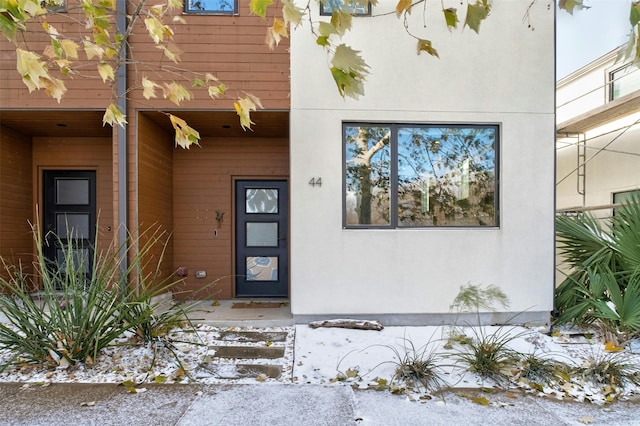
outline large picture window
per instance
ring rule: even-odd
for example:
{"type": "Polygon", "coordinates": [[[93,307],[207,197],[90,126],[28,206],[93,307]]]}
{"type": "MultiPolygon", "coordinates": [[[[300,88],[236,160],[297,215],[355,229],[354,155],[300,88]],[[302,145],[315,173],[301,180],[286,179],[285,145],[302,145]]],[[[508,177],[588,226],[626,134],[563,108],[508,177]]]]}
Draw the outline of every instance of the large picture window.
{"type": "Polygon", "coordinates": [[[439,226],[462,227],[498,227],[498,191],[497,160],[499,129],[497,125],[394,125],[345,123],[343,127],[344,147],[344,226],[350,228],[434,227],[439,226]]]}

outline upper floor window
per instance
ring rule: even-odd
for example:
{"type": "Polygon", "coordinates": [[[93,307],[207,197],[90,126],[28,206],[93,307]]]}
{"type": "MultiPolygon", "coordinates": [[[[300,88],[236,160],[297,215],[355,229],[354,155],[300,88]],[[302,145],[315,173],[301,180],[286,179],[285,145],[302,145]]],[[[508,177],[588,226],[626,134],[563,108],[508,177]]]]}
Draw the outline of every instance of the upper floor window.
{"type": "Polygon", "coordinates": [[[185,5],[185,12],[188,13],[217,14],[222,14],[233,15],[238,13],[238,0],[186,0],[185,5]]]}
{"type": "MultiPolygon", "coordinates": [[[[640,199],[640,190],[636,189],[637,190],[632,190],[620,192],[613,193],[613,204],[620,204],[640,199]]],[[[613,215],[617,214],[616,213],[616,209],[614,206],[613,211],[613,215]]]]}
{"type": "Polygon", "coordinates": [[[356,16],[371,16],[371,3],[367,0],[320,0],[320,15],[331,16],[334,10],[338,10],[340,9],[348,12],[356,16]]]}
{"type": "Polygon", "coordinates": [[[57,12],[62,12],[66,11],[66,0],[42,0],[40,4],[43,7],[50,11],[57,12]]]}
{"type": "Polygon", "coordinates": [[[498,125],[421,125],[344,123],[343,127],[344,149],[344,204],[343,221],[346,228],[358,228],[434,227],[438,226],[461,227],[485,227],[498,226],[498,197],[497,160],[499,129],[498,125]]]}
{"type": "Polygon", "coordinates": [[[610,100],[614,100],[636,91],[640,89],[640,70],[637,66],[630,64],[610,72],[610,100]]]}

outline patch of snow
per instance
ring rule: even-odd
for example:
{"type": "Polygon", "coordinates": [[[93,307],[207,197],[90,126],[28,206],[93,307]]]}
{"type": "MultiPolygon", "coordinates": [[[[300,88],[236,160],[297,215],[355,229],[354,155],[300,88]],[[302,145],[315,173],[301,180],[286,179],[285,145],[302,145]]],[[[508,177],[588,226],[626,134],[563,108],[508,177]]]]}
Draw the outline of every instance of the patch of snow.
{"type": "MultiPolygon", "coordinates": [[[[138,385],[157,382],[166,383],[278,383],[351,385],[357,388],[374,388],[382,383],[404,385],[394,380],[397,366],[404,357],[416,357],[435,354],[439,371],[446,386],[456,389],[495,388],[499,385],[474,374],[453,355],[466,347],[462,344],[449,341],[452,330],[471,338],[494,335],[509,339],[509,347],[518,352],[556,361],[572,366],[586,365],[594,360],[610,357],[640,369],[640,341],[634,340],[622,352],[605,352],[603,341],[593,332],[563,329],[551,336],[534,329],[513,326],[471,327],[458,328],[432,326],[416,327],[386,327],[380,331],[337,328],[312,328],[307,325],[263,328],[245,328],[241,330],[286,333],[286,342],[251,342],[219,340],[221,333],[240,329],[223,329],[199,324],[195,330],[173,329],[169,336],[174,343],[170,350],[160,343],[132,344],[129,336],[124,336],[114,345],[102,351],[92,365],[79,364],[68,368],[48,369],[42,366],[26,364],[10,366],[0,373],[0,381],[31,383],[118,383],[129,382],[138,385]],[[212,346],[223,345],[284,347],[284,357],[276,359],[218,359],[212,346]],[[233,378],[238,364],[282,365],[282,375],[276,379],[261,377],[233,378]],[[215,364],[215,374],[207,370],[206,364],[215,364]]],[[[623,387],[596,384],[579,376],[553,383],[532,384],[515,378],[511,386],[536,395],[604,404],[614,398],[631,399],[640,393],[640,387],[630,382],[623,387]]],[[[0,365],[10,362],[17,355],[6,349],[0,349],[0,365]]],[[[408,398],[419,400],[422,389],[412,389],[416,393],[408,398]]]]}

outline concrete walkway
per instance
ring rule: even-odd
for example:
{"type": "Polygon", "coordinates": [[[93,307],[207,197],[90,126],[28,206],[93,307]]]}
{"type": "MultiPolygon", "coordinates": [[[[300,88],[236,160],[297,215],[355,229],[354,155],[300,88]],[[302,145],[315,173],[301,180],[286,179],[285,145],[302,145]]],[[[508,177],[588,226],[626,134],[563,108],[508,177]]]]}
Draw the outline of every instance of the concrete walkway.
{"type": "Polygon", "coordinates": [[[410,402],[404,397],[385,392],[367,391],[354,391],[347,386],[265,384],[245,385],[148,385],[142,393],[131,393],[121,386],[110,384],[54,384],[47,386],[12,384],[0,384],[0,425],[180,425],[222,425],[226,426],[269,425],[448,425],[616,425],[640,425],[640,405],[632,402],[620,402],[604,407],[589,404],[560,402],[517,394],[490,395],[491,405],[485,406],[472,402],[469,395],[445,394],[443,399],[410,402]]]}

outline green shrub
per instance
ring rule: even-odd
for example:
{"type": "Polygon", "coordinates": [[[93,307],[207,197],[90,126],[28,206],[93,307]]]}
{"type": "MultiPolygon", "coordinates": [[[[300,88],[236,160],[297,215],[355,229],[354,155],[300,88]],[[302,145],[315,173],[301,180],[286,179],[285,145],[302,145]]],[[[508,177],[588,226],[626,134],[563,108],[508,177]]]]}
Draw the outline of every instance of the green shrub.
{"type": "Polygon", "coordinates": [[[33,264],[34,272],[29,276],[21,265],[10,265],[3,260],[4,273],[0,280],[0,285],[6,293],[0,297],[0,310],[8,320],[9,324],[0,324],[0,347],[10,349],[15,353],[14,362],[40,363],[51,366],[71,366],[81,362],[92,363],[103,349],[112,344],[126,332],[145,330],[142,334],[145,338],[159,328],[184,315],[184,311],[171,311],[158,317],[154,313],[156,305],[152,301],[153,297],[171,288],[172,283],[155,283],[146,281],[152,274],[145,278],[138,273],[144,269],[142,258],[166,236],[158,232],[146,236],[147,242],[140,248],[131,237],[122,247],[99,253],[96,248],[92,260],[78,255],[80,247],[77,239],[62,240],[56,237],[62,253],[62,261],[55,266],[44,256],[42,239],[38,227],[34,227],[33,232],[37,253],[33,264]],[[121,279],[119,256],[128,256],[131,260],[122,278],[138,276],[140,281],[136,287],[121,279]],[[37,288],[42,289],[37,294],[32,292],[37,288]],[[129,251],[136,249],[136,253],[131,256],[129,251]]]}
{"type": "Polygon", "coordinates": [[[617,209],[608,227],[603,226],[600,221],[587,213],[571,216],[561,215],[556,218],[556,231],[559,253],[571,270],[564,280],[557,288],[555,294],[557,313],[556,323],[591,324],[595,322],[604,327],[606,333],[622,333],[625,340],[640,332],[640,198],[634,196],[617,209]]]}

